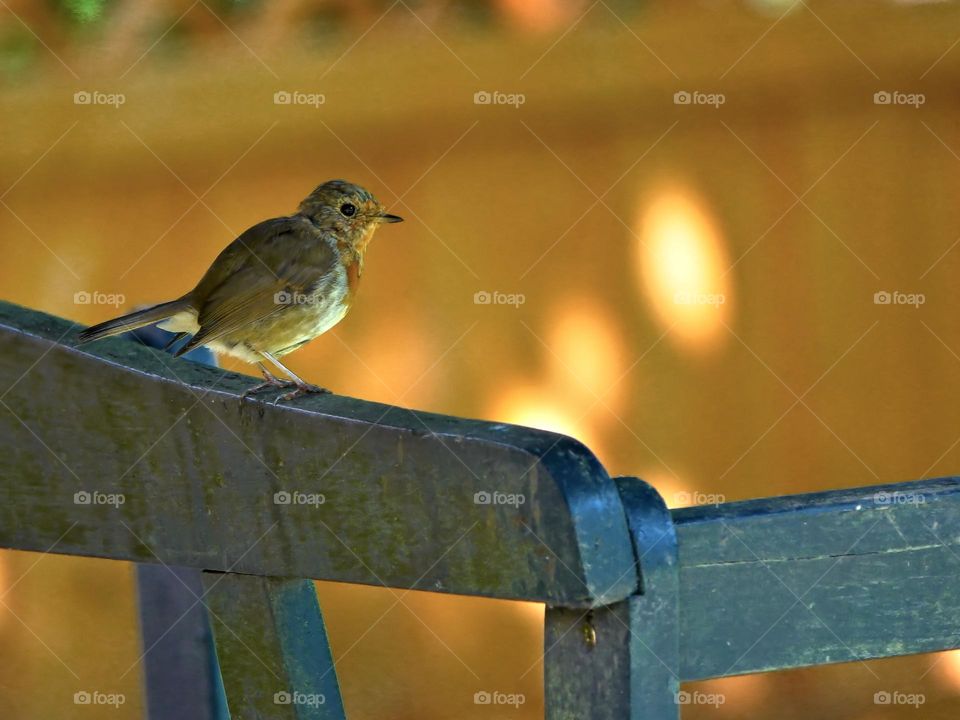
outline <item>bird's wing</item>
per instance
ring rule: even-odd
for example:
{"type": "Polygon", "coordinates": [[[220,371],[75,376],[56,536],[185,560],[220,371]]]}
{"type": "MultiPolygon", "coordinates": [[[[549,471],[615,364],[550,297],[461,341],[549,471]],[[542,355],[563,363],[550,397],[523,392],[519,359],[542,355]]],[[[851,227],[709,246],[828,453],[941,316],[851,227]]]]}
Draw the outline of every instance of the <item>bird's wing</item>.
{"type": "Polygon", "coordinates": [[[294,216],[265,221],[247,230],[224,250],[213,263],[192,294],[193,303],[198,310],[199,331],[177,354],[184,353],[195,347],[208,343],[283,310],[287,307],[281,293],[291,296],[310,294],[324,277],[334,270],[338,260],[332,247],[306,219],[294,216]]]}

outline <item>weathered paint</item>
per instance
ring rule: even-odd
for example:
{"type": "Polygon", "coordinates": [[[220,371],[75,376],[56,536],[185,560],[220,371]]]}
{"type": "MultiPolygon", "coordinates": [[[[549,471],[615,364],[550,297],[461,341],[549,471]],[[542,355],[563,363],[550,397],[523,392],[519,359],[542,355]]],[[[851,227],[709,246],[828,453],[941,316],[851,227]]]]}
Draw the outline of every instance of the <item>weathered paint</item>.
{"type": "Polygon", "coordinates": [[[680,553],[681,675],[686,680],[960,648],[960,477],[674,510],[680,553]]]}
{"type": "Polygon", "coordinates": [[[241,717],[295,717],[266,704],[277,675],[244,665],[254,656],[270,657],[289,686],[308,687],[330,663],[326,643],[305,640],[324,630],[310,582],[238,575],[317,578],[547,602],[545,675],[547,718],[677,718],[674,697],[679,681],[960,647],[960,479],[953,478],[668,511],[652,487],[632,478],[611,481],[590,452],[569,438],[522,428],[440,416],[339,397],[307,398],[290,408],[237,399],[251,379],[178,361],[125,341],[108,341],[83,354],[62,343],[76,333],[70,322],[0,303],[0,382],[9,387],[0,414],[5,450],[0,456],[0,546],[176,564],[217,572],[210,605],[221,618],[216,638],[226,686],[241,717]],[[320,507],[276,505],[272,494],[285,490],[326,495],[320,507]],[[76,490],[124,493],[120,507],[73,504],[76,490]],[[475,504],[472,496],[483,490],[526,496],[519,507],[475,504]],[[242,644],[228,638],[235,622],[243,628],[242,644]]]}
{"type": "Polygon", "coordinates": [[[637,587],[629,535],[615,485],[588,449],[572,439],[537,430],[429,414],[337,396],[307,397],[288,407],[237,398],[251,378],[183,361],[117,337],[77,350],[68,345],[79,329],[63,319],[0,303],[0,387],[12,386],[0,408],[0,426],[7,450],[0,455],[0,546],[126,559],[224,571],[333,580],[529,600],[585,607],[621,600],[637,587]],[[118,507],[73,504],[73,494],[81,490],[123,494],[126,502],[118,507]],[[327,501],[320,506],[274,504],[275,492],[323,494],[327,501]],[[526,497],[520,506],[475,504],[475,493],[487,491],[526,497]]]}
{"type": "Polygon", "coordinates": [[[205,572],[203,576],[204,602],[209,611],[230,717],[235,720],[344,720],[345,716],[335,670],[314,583],[307,580],[294,580],[205,572]]]}
{"type": "Polygon", "coordinates": [[[585,611],[566,608],[547,608],[545,620],[545,700],[546,720],[678,720],[677,692],[679,687],[678,567],[676,538],[670,513],[659,494],[648,484],[636,478],[618,478],[616,482],[626,511],[642,582],[642,592],[608,607],[585,611]]]}

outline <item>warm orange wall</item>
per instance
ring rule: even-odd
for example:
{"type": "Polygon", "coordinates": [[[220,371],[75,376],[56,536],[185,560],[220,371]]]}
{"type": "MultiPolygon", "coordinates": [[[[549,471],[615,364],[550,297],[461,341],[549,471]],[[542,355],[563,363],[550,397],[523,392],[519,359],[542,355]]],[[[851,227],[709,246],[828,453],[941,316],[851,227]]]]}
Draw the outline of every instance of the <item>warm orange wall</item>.
{"type": "MultiPolygon", "coordinates": [[[[226,34],[176,52],[165,44],[121,77],[145,45],[110,60],[108,42],[56,46],[80,80],[52,59],[3,89],[0,158],[0,204],[0,297],[88,323],[107,318],[115,308],[74,304],[76,291],[123,294],[127,305],[168,299],[187,290],[234,233],[265,217],[289,212],[314,184],[337,175],[365,184],[408,222],[381,232],[370,251],[357,304],[345,323],[290,358],[294,370],[341,393],[448,413],[533,424],[569,432],[589,442],[612,473],[640,475],[655,483],[674,505],[711,496],[734,499],[944,475],[960,470],[960,325],[956,320],[960,261],[958,48],[948,53],[960,15],[953,6],[910,10],[867,4],[763,15],[710,4],[628,17],[629,32],[600,4],[551,49],[562,29],[527,35],[437,26],[443,45],[400,5],[334,65],[370,22],[304,45],[260,36],[249,52],[226,34]],[[126,93],[122,108],[76,106],[71,95],[82,88],[126,93]],[[298,89],[327,95],[321,108],[275,106],[273,92],[298,89]],[[925,93],[920,109],[874,105],[878,89],[925,93]],[[520,109],[472,104],[480,90],[525,93],[520,109]],[[674,92],[723,92],[720,109],[674,105],[674,92]],[[925,294],[920,309],[873,304],[878,290],[925,294]],[[479,291],[523,294],[521,306],[474,304],[479,291]],[[718,307],[673,302],[677,291],[724,295],[718,307]]],[[[473,691],[486,688],[527,694],[528,703],[509,717],[539,718],[541,607],[412,594],[364,633],[397,600],[391,591],[319,585],[351,718],[493,717],[472,704],[473,691]]],[[[95,686],[128,693],[127,706],[102,717],[137,717],[139,667],[121,677],[139,655],[129,565],[8,553],[0,555],[0,592],[13,584],[0,615],[0,717],[71,717],[74,689],[95,686]]],[[[953,660],[918,658],[727,682],[722,709],[692,708],[683,717],[880,718],[871,700],[875,690],[915,687],[955,715],[958,683],[953,660]]]]}

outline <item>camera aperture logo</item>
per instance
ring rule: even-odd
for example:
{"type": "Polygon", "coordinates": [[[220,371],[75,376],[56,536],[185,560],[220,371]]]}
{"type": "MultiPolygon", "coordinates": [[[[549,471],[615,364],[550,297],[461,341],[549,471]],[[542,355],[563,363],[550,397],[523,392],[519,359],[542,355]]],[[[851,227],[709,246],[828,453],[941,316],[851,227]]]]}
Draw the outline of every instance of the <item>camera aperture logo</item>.
{"type": "Polygon", "coordinates": [[[509,305],[518,308],[526,302],[525,294],[519,293],[505,293],[498,291],[477,291],[473,297],[474,304],[479,305],[509,305]]]}
{"type": "Polygon", "coordinates": [[[75,505],[84,505],[93,506],[108,505],[117,508],[121,505],[125,504],[125,495],[121,493],[105,493],[97,490],[91,491],[82,490],[75,493],[73,497],[73,501],[75,505]]]}
{"type": "Polygon", "coordinates": [[[925,95],[921,93],[906,93],[899,91],[879,91],[874,94],[873,99],[874,105],[881,105],[910,106],[916,109],[925,104],[925,95]]]}
{"type": "Polygon", "coordinates": [[[726,502],[725,495],[717,493],[705,493],[698,491],[691,492],[683,491],[675,493],[674,497],[676,505],[685,507],[699,505],[708,505],[721,504],[726,502]]]}
{"type": "Polygon", "coordinates": [[[318,707],[325,704],[325,695],[318,693],[304,693],[296,691],[292,692],[284,691],[279,691],[274,694],[273,699],[275,705],[293,705],[311,707],[318,707]]]}
{"type": "Polygon", "coordinates": [[[480,491],[474,494],[474,503],[477,505],[504,505],[516,507],[525,503],[525,495],[519,493],[515,494],[507,493],[496,491],[491,492],[487,491],[480,491]]]}
{"type": "Polygon", "coordinates": [[[926,504],[926,499],[924,494],[920,493],[897,491],[890,492],[886,491],[879,491],[873,495],[874,503],[879,506],[916,505],[922,505],[926,504]]]}
{"type": "Polygon", "coordinates": [[[126,303],[125,295],[121,293],[106,293],[98,291],[79,291],[73,294],[73,302],[77,305],[108,305],[117,308],[126,303]]]}
{"type": "Polygon", "coordinates": [[[319,295],[284,290],[274,294],[274,304],[281,305],[287,306],[292,305],[308,305],[320,302],[323,298],[319,295]]]}
{"type": "Polygon", "coordinates": [[[673,94],[673,103],[676,105],[702,105],[711,106],[717,109],[726,102],[726,98],[724,94],[720,93],[707,93],[699,91],[689,91],[681,90],[673,94]]]}
{"type": "Polygon", "coordinates": [[[281,91],[274,92],[273,101],[275,105],[309,106],[314,108],[318,108],[326,102],[325,95],[320,93],[310,93],[299,91],[281,91]]]}
{"type": "Polygon", "coordinates": [[[515,708],[518,708],[525,703],[525,695],[521,693],[506,693],[498,691],[477,691],[474,695],[474,704],[481,705],[511,706],[515,708]]]}
{"type": "Polygon", "coordinates": [[[926,699],[924,694],[918,693],[905,693],[897,691],[892,692],[886,691],[879,691],[874,694],[874,705],[902,705],[911,706],[917,708],[925,703],[926,699]]]}
{"type": "Polygon", "coordinates": [[[124,94],[120,93],[106,93],[99,91],[76,91],[73,96],[73,101],[75,105],[103,105],[118,108],[126,102],[126,98],[124,94]]]}
{"type": "Polygon", "coordinates": [[[676,693],[675,700],[676,704],[681,705],[706,705],[716,707],[723,705],[726,701],[725,695],[718,693],[706,693],[698,691],[691,692],[687,691],[680,691],[676,693]]]}
{"type": "Polygon", "coordinates": [[[506,93],[498,91],[477,91],[472,98],[475,105],[505,105],[514,107],[515,109],[524,104],[526,99],[524,94],[520,93],[506,93]]]}
{"type": "Polygon", "coordinates": [[[275,492],[273,499],[274,505],[302,505],[318,507],[326,503],[325,495],[321,493],[305,493],[297,491],[284,491],[275,492]]]}
{"type": "Polygon", "coordinates": [[[119,693],[106,693],[94,690],[95,691],[79,691],[73,694],[73,701],[75,705],[113,706],[114,708],[118,708],[126,702],[125,694],[119,693]]]}
{"type": "Polygon", "coordinates": [[[911,306],[917,309],[926,302],[925,294],[919,293],[907,293],[899,291],[877,291],[872,298],[875,305],[904,305],[911,306]]]}

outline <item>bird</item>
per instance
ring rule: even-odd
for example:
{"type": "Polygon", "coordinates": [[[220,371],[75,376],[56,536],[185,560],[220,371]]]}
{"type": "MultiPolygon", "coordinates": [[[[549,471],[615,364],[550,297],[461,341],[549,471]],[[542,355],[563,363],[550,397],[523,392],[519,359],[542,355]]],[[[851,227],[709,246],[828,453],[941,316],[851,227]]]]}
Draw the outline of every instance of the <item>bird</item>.
{"type": "Polygon", "coordinates": [[[279,361],[281,357],[303,346],[340,322],[352,307],[364,266],[365,255],[375,231],[381,224],[402,222],[403,218],[386,212],[386,208],[366,189],[344,180],[330,180],[316,187],[299,205],[295,214],[265,220],[244,231],[219,254],[195,287],[180,297],[91,326],[78,335],[79,345],[151,325],[175,333],[170,346],[189,335],[193,336],[173,354],[178,356],[202,347],[258,365],[265,380],[242,394],[240,399],[269,388],[294,389],[274,399],[288,401],[306,393],[329,393],[328,389],[307,383],[279,361]],[[288,378],[276,377],[267,366],[282,371],[288,378]]]}

